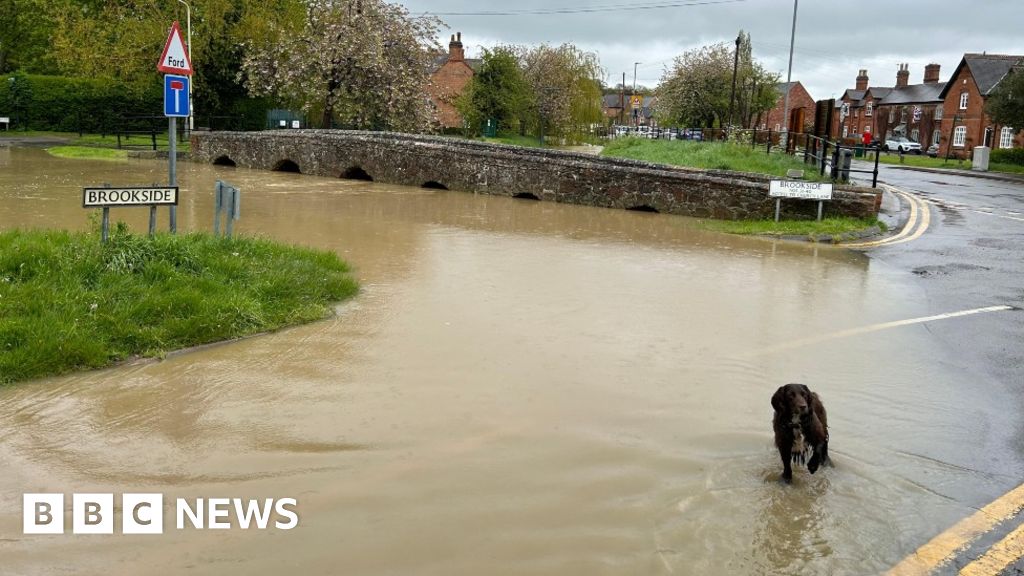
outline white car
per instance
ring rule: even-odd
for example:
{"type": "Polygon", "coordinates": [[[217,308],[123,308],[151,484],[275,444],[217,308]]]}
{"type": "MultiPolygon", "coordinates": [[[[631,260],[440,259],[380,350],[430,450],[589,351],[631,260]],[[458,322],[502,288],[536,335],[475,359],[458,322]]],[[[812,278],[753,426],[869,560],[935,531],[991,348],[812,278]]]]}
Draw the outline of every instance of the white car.
{"type": "Polygon", "coordinates": [[[907,152],[911,152],[917,154],[921,154],[922,148],[920,144],[905,137],[893,137],[885,141],[883,148],[886,152],[894,151],[902,153],[907,152]]]}

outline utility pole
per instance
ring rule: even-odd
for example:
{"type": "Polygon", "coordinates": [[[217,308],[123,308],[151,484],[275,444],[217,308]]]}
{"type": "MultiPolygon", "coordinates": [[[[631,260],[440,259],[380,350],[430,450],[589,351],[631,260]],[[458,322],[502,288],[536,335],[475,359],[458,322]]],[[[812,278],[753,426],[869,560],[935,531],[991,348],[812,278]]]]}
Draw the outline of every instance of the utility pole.
{"type": "Polygon", "coordinates": [[[619,124],[622,125],[624,124],[625,103],[624,96],[625,82],[626,78],[626,74],[624,71],[622,77],[622,82],[620,86],[620,113],[619,124]]]}
{"type": "MultiPolygon", "coordinates": [[[[632,96],[636,96],[636,85],[637,71],[637,67],[640,63],[635,61],[634,66],[634,74],[632,96]]],[[[635,126],[639,125],[639,120],[638,118],[639,112],[636,108],[633,111],[634,124],[635,126]]]]}
{"type": "Polygon", "coordinates": [[[794,7],[790,49],[788,70],[787,77],[787,89],[784,98],[784,103],[783,130],[781,137],[781,143],[784,147],[788,145],[789,111],[789,96],[791,89],[789,85],[791,81],[793,56],[795,40],[795,33],[797,17],[798,0],[794,0],[794,7]]]}
{"type": "Polygon", "coordinates": [[[728,117],[728,126],[733,125],[733,112],[735,97],[738,63],[739,50],[743,36],[741,34],[737,36],[735,43],[736,46],[734,58],[734,69],[733,73],[731,94],[728,117]]]}

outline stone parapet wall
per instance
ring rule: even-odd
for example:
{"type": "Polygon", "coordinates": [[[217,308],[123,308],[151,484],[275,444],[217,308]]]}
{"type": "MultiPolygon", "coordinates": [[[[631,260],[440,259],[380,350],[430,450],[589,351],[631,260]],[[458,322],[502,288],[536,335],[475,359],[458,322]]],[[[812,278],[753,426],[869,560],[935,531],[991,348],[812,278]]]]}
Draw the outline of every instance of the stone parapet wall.
{"type": "MultiPolygon", "coordinates": [[[[392,133],[327,130],[282,130],[259,132],[193,132],[191,154],[195,161],[269,170],[297,167],[301,173],[332,177],[350,177],[364,173],[376,181],[403,185],[443,187],[452,190],[512,196],[533,196],[542,200],[624,209],[653,209],[662,213],[731,220],[772,218],[776,202],[768,196],[768,176],[713,170],[706,171],[560,151],[501,145],[451,138],[392,133]]],[[[832,202],[826,202],[825,214],[859,217],[877,216],[882,194],[872,188],[837,187],[832,202]]],[[[814,217],[817,210],[817,202],[783,200],[784,217],[814,217]]]]}

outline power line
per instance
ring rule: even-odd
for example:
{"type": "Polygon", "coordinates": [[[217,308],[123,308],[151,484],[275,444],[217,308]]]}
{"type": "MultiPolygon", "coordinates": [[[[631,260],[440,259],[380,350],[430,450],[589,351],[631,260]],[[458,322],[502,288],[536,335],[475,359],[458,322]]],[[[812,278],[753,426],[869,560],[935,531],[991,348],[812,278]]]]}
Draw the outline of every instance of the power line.
{"type": "Polygon", "coordinates": [[[672,1],[637,4],[627,4],[566,8],[556,8],[533,10],[471,12],[429,12],[421,13],[437,16],[510,16],[549,15],[592,13],[620,11],[652,10],[661,9],[737,3],[748,1],[746,0],[707,0],[703,1],[690,1],[680,2],[672,1]]]}

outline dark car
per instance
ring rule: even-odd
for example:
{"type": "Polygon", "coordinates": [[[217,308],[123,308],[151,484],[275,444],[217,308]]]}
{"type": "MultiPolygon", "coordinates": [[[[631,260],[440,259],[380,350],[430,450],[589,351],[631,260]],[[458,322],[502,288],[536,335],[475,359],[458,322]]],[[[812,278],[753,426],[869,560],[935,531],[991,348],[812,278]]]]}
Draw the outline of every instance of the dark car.
{"type": "Polygon", "coordinates": [[[939,152],[939,144],[931,144],[926,151],[926,153],[929,157],[936,158],[939,152]]]}

